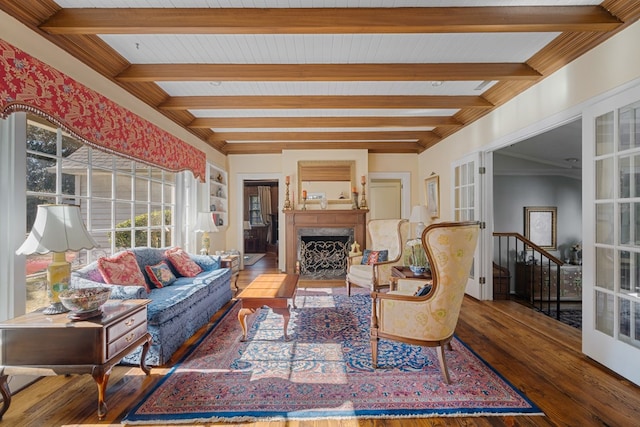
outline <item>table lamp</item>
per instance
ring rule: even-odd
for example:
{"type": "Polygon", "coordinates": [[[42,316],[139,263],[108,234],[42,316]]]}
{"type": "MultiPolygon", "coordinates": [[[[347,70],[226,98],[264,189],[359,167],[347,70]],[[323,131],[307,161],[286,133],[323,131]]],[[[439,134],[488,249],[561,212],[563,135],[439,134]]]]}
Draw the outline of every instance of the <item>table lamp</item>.
{"type": "Polygon", "coordinates": [[[43,314],[60,314],[68,311],[60,302],[59,293],[68,288],[71,272],[71,264],[65,259],[66,251],[79,251],[83,249],[91,249],[99,246],[86,229],[82,220],[79,206],[62,204],[38,205],[36,220],[26,240],[16,252],[17,255],[46,254],[53,251],[53,259],[47,269],[47,284],[51,305],[44,310],[43,314]]]}
{"type": "Polygon", "coordinates": [[[429,219],[427,207],[423,205],[417,205],[412,208],[412,211],[410,217],[410,223],[417,223],[416,228],[416,237],[421,238],[422,233],[425,228],[424,222],[429,219]]]}
{"type": "Polygon", "coordinates": [[[209,232],[218,232],[218,228],[213,222],[213,220],[211,212],[199,212],[198,214],[196,227],[195,232],[199,232],[203,233],[201,242],[202,246],[200,252],[203,255],[209,255],[210,239],[209,232]]]}

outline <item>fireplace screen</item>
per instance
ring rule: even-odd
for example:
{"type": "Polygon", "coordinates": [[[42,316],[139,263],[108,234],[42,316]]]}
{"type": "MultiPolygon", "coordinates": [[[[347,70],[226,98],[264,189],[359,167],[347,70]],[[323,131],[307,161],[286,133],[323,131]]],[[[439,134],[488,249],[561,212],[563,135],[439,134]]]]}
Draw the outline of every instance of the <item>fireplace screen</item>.
{"type": "Polygon", "coordinates": [[[351,237],[347,236],[300,236],[300,272],[301,276],[314,279],[329,279],[344,278],[346,274],[346,267],[351,237]]]}

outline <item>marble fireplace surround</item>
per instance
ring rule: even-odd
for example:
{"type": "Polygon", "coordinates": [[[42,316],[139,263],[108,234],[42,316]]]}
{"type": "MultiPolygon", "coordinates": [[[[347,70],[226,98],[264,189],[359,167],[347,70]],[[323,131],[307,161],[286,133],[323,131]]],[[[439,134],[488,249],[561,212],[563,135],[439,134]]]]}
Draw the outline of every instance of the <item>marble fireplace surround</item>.
{"type": "Polygon", "coordinates": [[[313,229],[316,236],[319,233],[326,233],[326,235],[335,235],[334,231],[338,231],[343,234],[344,229],[349,229],[353,230],[353,237],[363,250],[366,246],[366,216],[369,210],[361,209],[354,210],[290,210],[284,211],[285,217],[285,272],[293,275],[296,271],[296,265],[299,249],[301,232],[305,232],[305,230],[313,229]],[[322,231],[324,228],[329,230],[322,231]]]}

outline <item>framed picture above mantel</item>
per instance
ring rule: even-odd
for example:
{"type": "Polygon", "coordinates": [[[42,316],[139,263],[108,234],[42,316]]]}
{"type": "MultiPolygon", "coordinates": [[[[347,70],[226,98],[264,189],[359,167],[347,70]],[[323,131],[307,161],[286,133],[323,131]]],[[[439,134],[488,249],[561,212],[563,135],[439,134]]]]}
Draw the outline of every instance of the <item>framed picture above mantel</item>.
{"type": "Polygon", "coordinates": [[[557,249],[557,207],[544,206],[546,207],[524,207],[524,231],[525,237],[543,249],[548,250],[553,250],[557,249]]]}

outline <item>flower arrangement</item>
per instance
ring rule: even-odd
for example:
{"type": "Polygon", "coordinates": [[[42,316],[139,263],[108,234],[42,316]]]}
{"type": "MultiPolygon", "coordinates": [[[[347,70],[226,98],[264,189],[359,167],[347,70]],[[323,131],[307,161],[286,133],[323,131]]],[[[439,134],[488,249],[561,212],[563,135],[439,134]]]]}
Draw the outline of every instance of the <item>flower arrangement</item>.
{"type": "Polygon", "coordinates": [[[406,242],[410,249],[409,256],[409,264],[415,266],[422,266],[428,268],[428,262],[425,250],[422,246],[422,243],[420,239],[413,239],[406,242]]]}

